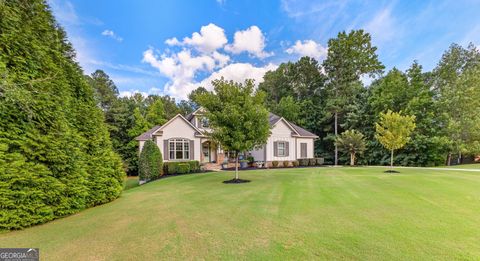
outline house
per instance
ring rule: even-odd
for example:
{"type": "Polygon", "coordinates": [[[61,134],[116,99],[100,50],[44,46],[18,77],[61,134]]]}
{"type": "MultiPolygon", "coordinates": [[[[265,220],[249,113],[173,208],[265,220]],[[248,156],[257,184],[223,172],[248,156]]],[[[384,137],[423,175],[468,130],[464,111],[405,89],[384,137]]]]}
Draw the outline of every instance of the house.
{"type": "MultiPolygon", "coordinates": [[[[201,163],[212,165],[218,165],[222,163],[226,160],[233,160],[233,154],[222,150],[222,148],[209,139],[207,135],[210,130],[208,123],[208,119],[204,118],[204,109],[200,108],[194,112],[185,116],[178,114],[163,125],[154,127],[136,138],[139,142],[139,151],[142,150],[145,141],[152,140],[157,144],[161,151],[165,161],[174,161],[197,160],[201,163]]],[[[262,148],[248,152],[254,157],[255,161],[263,161],[269,163],[273,161],[291,161],[303,158],[314,158],[314,141],[318,136],[296,125],[277,115],[269,113],[269,121],[271,128],[271,134],[267,142],[262,148]]]]}

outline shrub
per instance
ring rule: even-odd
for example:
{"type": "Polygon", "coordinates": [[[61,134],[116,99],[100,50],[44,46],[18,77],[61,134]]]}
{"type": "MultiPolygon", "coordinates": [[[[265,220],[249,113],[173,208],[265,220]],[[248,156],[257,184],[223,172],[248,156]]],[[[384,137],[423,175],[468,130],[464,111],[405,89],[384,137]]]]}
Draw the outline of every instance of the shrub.
{"type": "Polygon", "coordinates": [[[177,173],[180,174],[185,174],[190,172],[190,165],[187,161],[187,163],[179,163],[177,166],[177,173]]]}
{"type": "Polygon", "coordinates": [[[302,166],[308,166],[309,164],[309,160],[307,159],[301,158],[303,159],[299,159],[299,165],[302,166]]]}
{"type": "Polygon", "coordinates": [[[324,163],[324,158],[316,158],[316,165],[323,165],[324,163]]]}
{"type": "Polygon", "coordinates": [[[299,161],[295,160],[296,161],[292,161],[292,166],[297,167],[299,166],[299,161]]]}
{"type": "Polygon", "coordinates": [[[285,168],[289,166],[289,161],[283,161],[283,167],[285,167],[285,168]]]}
{"type": "Polygon", "coordinates": [[[255,160],[253,156],[249,156],[247,157],[248,163],[252,164],[253,163],[254,163],[255,160]]]}
{"type": "Polygon", "coordinates": [[[311,166],[315,166],[316,164],[316,159],[312,158],[310,159],[309,160],[309,165],[311,166]]]}
{"type": "Polygon", "coordinates": [[[272,161],[272,165],[274,168],[278,167],[279,163],[278,161],[272,161]]]}
{"type": "Polygon", "coordinates": [[[164,168],[163,168],[165,173],[172,175],[173,174],[182,174],[194,172],[199,172],[200,170],[200,165],[199,161],[195,161],[193,160],[191,161],[185,161],[165,162],[164,168]],[[188,172],[181,172],[184,170],[179,170],[179,165],[182,165],[180,164],[185,164],[189,165],[188,172]]]}
{"type": "Polygon", "coordinates": [[[193,161],[188,161],[190,167],[190,171],[193,172],[199,172],[200,170],[200,165],[199,161],[191,160],[193,161]]]}
{"type": "Polygon", "coordinates": [[[176,162],[168,162],[164,165],[166,165],[166,168],[164,168],[168,174],[173,174],[177,173],[177,167],[178,163],[176,162]]]}
{"type": "Polygon", "coordinates": [[[157,179],[162,173],[163,164],[162,155],[157,145],[152,141],[150,140],[145,142],[139,158],[139,179],[147,182],[153,180],[157,179]]]}

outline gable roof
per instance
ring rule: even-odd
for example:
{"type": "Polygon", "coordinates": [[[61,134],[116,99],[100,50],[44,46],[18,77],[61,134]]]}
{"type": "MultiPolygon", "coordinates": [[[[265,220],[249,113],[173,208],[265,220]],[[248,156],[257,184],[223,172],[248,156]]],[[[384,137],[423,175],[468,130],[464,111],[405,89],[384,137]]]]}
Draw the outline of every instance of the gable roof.
{"type": "MultiPolygon", "coordinates": [[[[193,125],[190,121],[194,116],[200,109],[200,108],[194,112],[187,115],[185,117],[180,114],[178,114],[162,126],[155,126],[146,132],[135,138],[136,140],[140,141],[151,140],[155,133],[169,124],[175,119],[179,117],[185,121],[190,126],[196,131],[195,135],[202,135],[202,131],[193,125]]],[[[269,123],[271,128],[276,124],[281,120],[282,120],[291,128],[293,133],[292,135],[298,137],[314,138],[318,138],[318,136],[300,127],[273,113],[269,113],[269,123]]]]}
{"type": "Polygon", "coordinates": [[[161,126],[160,125],[156,125],[158,126],[155,126],[144,133],[135,138],[135,140],[141,141],[150,140],[152,139],[152,134],[158,130],[161,126]]]}
{"type": "Polygon", "coordinates": [[[156,126],[152,128],[146,132],[142,134],[136,138],[135,139],[139,141],[146,140],[151,140],[156,132],[162,129],[168,125],[176,119],[180,117],[183,121],[184,121],[191,127],[195,130],[195,135],[202,135],[202,131],[200,130],[196,127],[189,121],[184,117],[180,114],[177,114],[176,116],[172,118],[166,123],[160,126],[156,126]]]}
{"type": "Polygon", "coordinates": [[[301,137],[318,138],[318,136],[288,121],[282,117],[279,116],[270,112],[269,115],[269,122],[271,127],[272,127],[278,122],[281,120],[285,121],[290,128],[298,135],[293,135],[296,136],[301,137]]]}

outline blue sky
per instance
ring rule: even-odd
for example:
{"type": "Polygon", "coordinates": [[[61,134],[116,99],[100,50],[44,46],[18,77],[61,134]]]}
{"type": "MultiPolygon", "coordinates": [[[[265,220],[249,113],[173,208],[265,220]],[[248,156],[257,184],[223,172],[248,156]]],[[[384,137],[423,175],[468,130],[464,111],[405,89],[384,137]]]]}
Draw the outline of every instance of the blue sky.
{"type": "Polygon", "coordinates": [[[189,1],[175,0],[153,1],[136,1],[50,0],[50,4],[56,18],[65,29],[77,52],[77,59],[87,74],[101,68],[108,73],[119,88],[121,95],[130,95],[135,92],[147,94],[167,94],[180,99],[185,98],[188,93],[199,86],[211,88],[210,81],[221,76],[238,81],[251,77],[259,82],[266,71],[274,69],[282,62],[293,61],[304,55],[312,56],[321,61],[325,58],[328,39],[336,36],[340,30],[364,29],[372,34],[373,42],[378,48],[379,57],[389,70],[394,67],[405,70],[414,60],[418,60],[425,70],[431,70],[451,43],[466,45],[470,42],[480,45],[480,1],[468,0],[446,1],[338,1],[334,0],[322,1],[294,0],[272,1],[242,1],[222,0],[189,1]]]}

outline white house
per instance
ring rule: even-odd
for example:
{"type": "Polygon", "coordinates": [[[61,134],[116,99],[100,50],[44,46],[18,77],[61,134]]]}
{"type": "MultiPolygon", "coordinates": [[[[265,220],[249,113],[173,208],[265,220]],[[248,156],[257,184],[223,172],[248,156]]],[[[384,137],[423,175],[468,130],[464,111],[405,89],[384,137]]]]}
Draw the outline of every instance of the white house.
{"type": "MultiPolygon", "coordinates": [[[[203,116],[205,111],[201,108],[194,112],[185,116],[178,114],[162,126],[156,126],[136,138],[139,142],[139,150],[141,151],[146,140],[153,140],[160,149],[165,161],[197,160],[202,163],[219,164],[223,163],[225,159],[228,159],[234,156],[227,151],[223,151],[219,146],[209,139],[207,135],[210,130],[208,127],[208,120],[203,116]]],[[[269,121],[271,128],[271,134],[267,142],[262,148],[255,150],[249,152],[256,161],[272,162],[273,161],[291,161],[303,158],[314,158],[314,141],[318,136],[294,124],[289,122],[282,117],[269,113],[269,121]]]]}

